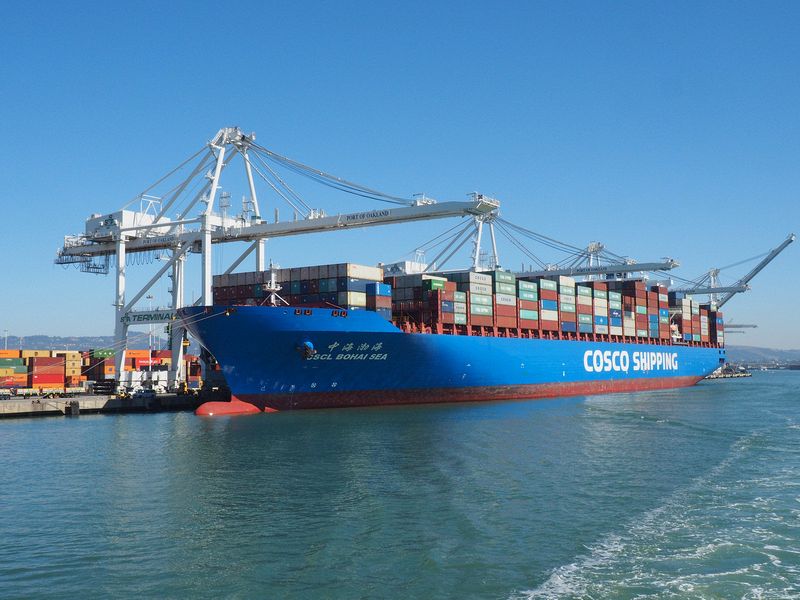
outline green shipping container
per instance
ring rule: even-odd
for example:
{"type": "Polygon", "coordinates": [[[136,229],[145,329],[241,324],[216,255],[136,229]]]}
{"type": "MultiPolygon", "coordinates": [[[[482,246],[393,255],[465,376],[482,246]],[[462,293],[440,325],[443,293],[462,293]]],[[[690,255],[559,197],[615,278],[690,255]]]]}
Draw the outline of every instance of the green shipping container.
{"type": "Polygon", "coordinates": [[[620,302],[622,301],[622,294],[619,292],[608,291],[608,297],[609,301],[613,301],[620,302]]]}
{"type": "Polygon", "coordinates": [[[24,366],[24,360],[21,358],[0,358],[0,368],[12,367],[19,366],[24,366]]]}
{"type": "Polygon", "coordinates": [[[610,309],[617,309],[621,310],[622,308],[622,302],[620,301],[613,300],[609,300],[608,303],[610,309]]]}
{"type": "Polygon", "coordinates": [[[479,305],[492,306],[492,296],[486,295],[474,294],[470,294],[470,305],[479,305]]]}
{"type": "Polygon", "coordinates": [[[496,282],[494,288],[497,293],[509,295],[516,296],[517,291],[515,285],[510,283],[496,282]]]}
{"type": "Polygon", "coordinates": [[[438,279],[427,279],[422,281],[424,290],[443,290],[444,288],[445,281],[438,279]]]}
{"type": "Polygon", "coordinates": [[[534,292],[538,291],[537,283],[523,280],[518,280],[517,283],[518,289],[521,291],[530,291],[534,292]]]}
{"type": "Polygon", "coordinates": [[[96,349],[92,351],[92,357],[97,358],[109,358],[115,356],[115,351],[111,349],[96,349]]]}
{"type": "Polygon", "coordinates": [[[577,314],[578,320],[579,323],[587,324],[591,324],[593,323],[592,319],[592,315],[586,314],[577,314]]]}
{"type": "Polygon", "coordinates": [[[647,315],[647,307],[643,306],[637,305],[635,310],[637,314],[640,314],[647,315]]]}
{"type": "Polygon", "coordinates": [[[464,313],[458,313],[458,312],[454,314],[454,320],[455,324],[459,324],[466,325],[467,323],[467,315],[464,313]]]}
{"type": "Polygon", "coordinates": [[[534,320],[538,320],[538,311],[525,309],[519,309],[519,317],[522,319],[534,320]]]}
{"type": "Polygon", "coordinates": [[[539,285],[540,289],[555,291],[559,290],[558,289],[558,284],[554,281],[546,279],[539,280],[539,285]]]}
{"type": "Polygon", "coordinates": [[[491,316],[493,313],[492,306],[479,305],[471,304],[470,307],[470,313],[473,315],[480,315],[491,316]]]}
{"type": "Polygon", "coordinates": [[[513,284],[515,282],[516,278],[514,274],[508,271],[502,271],[498,270],[493,272],[494,279],[496,282],[500,282],[513,284]]]}
{"type": "Polygon", "coordinates": [[[567,312],[572,313],[576,312],[576,305],[573,303],[564,302],[560,302],[559,305],[561,311],[563,312],[567,312]]]}
{"type": "Polygon", "coordinates": [[[559,287],[559,293],[561,294],[575,296],[576,292],[575,291],[575,286],[561,285],[559,287]]]}
{"type": "Polygon", "coordinates": [[[637,329],[636,332],[637,337],[648,337],[648,331],[645,329],[637,329]]]}
{"type": "Polygon", "coordinates": [[[669,317],[666,317],[662,316],[660,317],[659,318],[659,323],[665,324],[669,324],[669,317]]]}
{"type": "Polygon", "coordinates": [[[602,299],[606,299],[608,298],[608,294],[606,291],[602,290],[593,290],[594,294],[594,298],[602,299]]]}
{"type": "Polygon", "coordinates": [[[465,302],[467,301],[467,297],[466,292],[461,291],[457,291],[455,292],[454,293],[454,301],[457,302],[465,302]]]}
{"type": "Polygon", "coordinates": [[[585,297],[592,297],[592,288],[586,286],[578,285],[577,287],[576,285],[577,295],[585,297]]]}
{"type": "Polygon", "coordinates": [[[538,292],[534,291],[529,291],[520,289],[518,293],[519,299],[524,300],[534,301],[538,301],[538,292]]]}

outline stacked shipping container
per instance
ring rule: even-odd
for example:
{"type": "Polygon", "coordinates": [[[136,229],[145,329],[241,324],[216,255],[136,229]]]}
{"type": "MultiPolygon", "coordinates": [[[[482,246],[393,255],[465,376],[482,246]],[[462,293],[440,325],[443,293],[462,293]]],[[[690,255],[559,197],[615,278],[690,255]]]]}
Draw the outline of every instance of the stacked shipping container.
{"type": "MultiPolygon", "coordinates": [[[[423,330],[440,332],[442,326],[482,327],[502,331],[502,335],[581,337],[597,336],[662,343],[675,339],[693,343],[717,343],[722,331],[708,309],[702,309],[688,298],[674,300],[663,285],[649,286],[642,280],[576,282],[574,278],[562,276],[517,279],[513,273],[499,269],[485,272],[464,271],[433,274],[402,275],[382,278],[381,268],[343,263],[339,264],[276,270],[276,279],[282,288],[280,294],[292,305],[374,310],[390,320],[423,330]]],[[[267,293],[265,285],[270,276],[269,272],[215,276],[214,302],[233,304],[264,304],[267,293]]]]}

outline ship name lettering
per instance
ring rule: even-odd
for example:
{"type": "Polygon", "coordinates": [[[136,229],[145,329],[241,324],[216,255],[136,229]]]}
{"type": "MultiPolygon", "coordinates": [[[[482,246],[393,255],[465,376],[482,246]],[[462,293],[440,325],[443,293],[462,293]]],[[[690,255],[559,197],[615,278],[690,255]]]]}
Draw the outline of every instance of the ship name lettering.
{"type": "Polygon", "coordinates": [[[637,351],[630,354],[626,351],[596,350],[587,350],[583,357],[583,365],[586,372],[595,373],[616,371],[628,373],[630,370],[637,371],[665,370],[678,371],[678,353],[670,352],[653,352],[637,351]]]}

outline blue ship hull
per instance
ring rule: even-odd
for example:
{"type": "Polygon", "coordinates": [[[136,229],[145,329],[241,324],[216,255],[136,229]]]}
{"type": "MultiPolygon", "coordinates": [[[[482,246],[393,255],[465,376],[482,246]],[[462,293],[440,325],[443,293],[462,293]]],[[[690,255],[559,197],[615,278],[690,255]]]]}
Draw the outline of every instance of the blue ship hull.
{"type": "Polygon", "coordinates": [[[677,345],[645,344],[404,333],[376,313],[368,311],[333,311],[327,308],[299,309],[294,307],[218,306],[183,308],[179,314],[185,326],[218,361],[234,397],[265,410],[278,410],[395,404],[537,398],[682,387],[693,385],[725,361],[724,349],[677,345]]]}

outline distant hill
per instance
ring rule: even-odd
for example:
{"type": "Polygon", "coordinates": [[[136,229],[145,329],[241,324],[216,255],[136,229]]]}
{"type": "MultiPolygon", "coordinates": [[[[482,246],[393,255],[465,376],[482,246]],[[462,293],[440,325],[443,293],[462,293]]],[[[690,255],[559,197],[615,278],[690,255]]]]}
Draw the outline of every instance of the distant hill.
{"type": "Polygon", "coordinates": [[[746,363],[750,364],[755,363],[800,363],[800,349],[789,350],[785,350],[746,346],[736,346],[728,345],[726,347],[728,360],[733,363],[746,363]]]}

